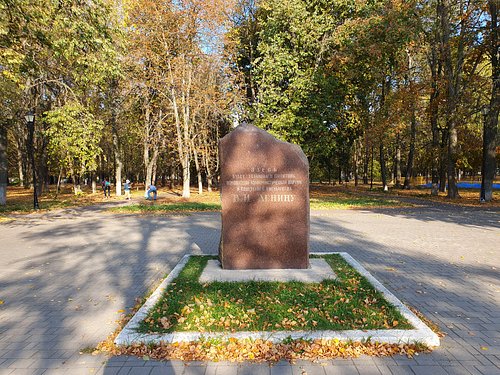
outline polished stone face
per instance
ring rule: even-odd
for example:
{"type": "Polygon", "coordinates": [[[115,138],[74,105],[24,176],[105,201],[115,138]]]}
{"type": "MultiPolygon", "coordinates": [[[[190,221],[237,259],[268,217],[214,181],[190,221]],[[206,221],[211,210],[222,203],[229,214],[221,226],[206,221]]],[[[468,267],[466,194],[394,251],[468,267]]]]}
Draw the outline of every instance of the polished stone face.
{"type": "Polygon", "coordinates": [[[222,230],[219,254],[222,267],[226,269],[259,269],[308,268],[309,238],[309,168],[307,158],[298,146],[277,140],[271,134],[250,124],[242,124],[219,141],[219,149],[221,172],[222,220],[222,230]]]}

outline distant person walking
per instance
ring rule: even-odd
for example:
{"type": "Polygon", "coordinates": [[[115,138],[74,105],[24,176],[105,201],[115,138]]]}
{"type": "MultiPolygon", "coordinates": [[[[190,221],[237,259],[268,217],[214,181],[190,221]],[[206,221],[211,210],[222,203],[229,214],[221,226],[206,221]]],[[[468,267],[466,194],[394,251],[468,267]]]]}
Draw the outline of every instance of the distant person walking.
{"type": "Polygon", "coordinates": [[[104,192],[104,196],[106,197],[110,197],[111,185],[111,183],[105,178],[102,183],[102,187],[104,192]]]}
{"type": "Polygon", "coordinates": [[[125,198],[126,200],[130,200],[131,198],[131,193],[130,195],[131,189],[131,184],[130,180],[127,179],[124,185],[125,198]]]}
{"type": "Polygon", "coordinates": [[[146,199],[148,200],[152,200],[150,199],[156,200],[157,198],[157,188],[152,184],[151,183],[148,187],[147,194],[147,195],[146,199]],[[150,196],[153,195],[153,198],[150,196]]]}

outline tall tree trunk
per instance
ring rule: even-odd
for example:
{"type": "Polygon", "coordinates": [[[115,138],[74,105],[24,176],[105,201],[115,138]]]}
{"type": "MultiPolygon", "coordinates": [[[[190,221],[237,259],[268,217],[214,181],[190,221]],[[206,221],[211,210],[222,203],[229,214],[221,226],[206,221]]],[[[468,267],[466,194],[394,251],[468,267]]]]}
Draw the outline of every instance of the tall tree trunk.
{"type": "Polygon", "coordinates": [[[7,199],[8,172],[7,147],[7,129],[6,124],[0,124],[0,205],[6,205],[7,199]]]}
{"type": "Polygon", "coordinates": [[[354,172],[354,178],[355,184],[354,184],[357,188],[359,181],[358,171],[358,167],[359,161],[358,163],[359,153],[359,149],[360,149],[358,141],[355,141],[354,146],[353,164],[354,164],[353,168],[354,172]]]}
{"type": "Polygon", "coordinates": [[[23,162],[23,157],[19,148],[17,148],[17,164],[19,179],[19,185],[20,187],[24,187],[25,185],[25,176],[23,162]]]}
{"type": "Polygon", "coordinates": [[[401,176],[402,178],[401,169],[401,139],[400,134],[401,133],[397,132],[396,139],[395,163],[395,177],[396,181],[395,182],[395,187],[400,189],[401,185],[401,176]]]}
{"type": "Polygon", "coordinates": [[[73,162],[70,162],[69,167],[72,180],[73,189],[73,193],[76,195],[78,191],[77,184],[77,177],[75,174],[75,172],[73,162]]]}
{"type": "MultiPolygon", "coordinates": [[[[148,157],[147,163],[146,166],[145,189],[146,191],[147,189],[147,185],[154,183],[154,170],[158,155],[158,149],[156,146],[153,150],[153,154],[150,158],[148,157]]],[[[148,151],[148,156],[149,156],[149,152],[148,151]]],[[[146,158],[145,161],[146,163],[146,158]]]]}
{"type": "Polygon", "coordinates": [[[448,138],[448,133],[447,129],[443,129],[441,133],[441,140],[439,150],[439,156],[440,160],[439,165],[439,192],[447,192],[447,174],[446,170],[447,162],[447,150],[448,138]]]}
{"type": "Polygon", "coordinates": [[[370,153],[369,152],[369,148],[366,141],[364,142],[366,143],[364,149],[365,149],[363,165],[363,184],[366,185],[370,182],[368,180],[369,164],[369,157],[370,153]]]}
{"type": "Polygon", "coordinates": [[[152,172],[150,160],[149,139],[149,132],[150,112],[149,103],[146,103],[146,106],[144,114],[144,133],[145,131],[143,142],[143,161],[145,169],[145,173],[144,188],[147,192],[149,186],[152,182],[152,172]]]}
{"type": "MultiPolygon", "coordinates": [[[[388,191],[387,180],[386,168],[384,148],[383,139],[383,135],[384,134],[380,135],[379,152],[379,157],[382,183],[383,187],[383,191],[388,191]]],[[[385,100],[389,90],[390,90],[390,77],[388,81],[384,75],[381,87],[380,110],[383,111],[384,115],[387,115],[387,110],[385,107],[385,100]]]]}
{"type": "Polygon", "coordinates": [[[56,198],[60,192],[60,189],[62,177],[62,168],[60,168],[59,171],[57,180],[56,191],[56,198]]]}
{"type": "Polygon", "coordinates": [[[411,185],[411,179],[413,176],[414,156],[415,152],[416,135],[417,121],[416,112],[417,108],[416,97],[418,96],[418,92],[416,92],[414,82],[414,64],[413,57],[409,49],[407,49],[408,63],[408,81],[409,91],[411,95],[410,103],[411,107],[410,130],[410,138],[409,151],[406,168],[404,186],[405,189],[410,189],[411,185]]]}
{"type": "Polygon", "coordinates": [[[43,131],[37,133],[42,134],[38,144],[39,146],[38,151],[37,166],[36,164],[37,172],[38,194],[40,195],[44,193],[49,191],[49,180],[48,159],[47,148],[48,144],[48,140],[43,131]]]}
{"type": "Polygon", "coordinates": [[[24,149],[24,145],[26,144],[26,140],[24,138],[24,131],[19,124],[16,124],[15,131],[16,146],[17,159],[17,163],[19,179],[19,187],[26,187],[30,184],[26,181],[27,177],[27,161],[26,159],[27,153],[24,149]]]}
{"type": "Polygon", "coordinates": [[[111,125],[112,137],[113,151],[115,162],[115,192],[117,196],[122,196],[122,172],[123,166],[122,153],[122,149],[120,141],[117,121],[118,113],[118,104],[117,100],[118,96],[118,83],[116,79],[113,79],[111,85],[111,89],[110,89],[112,97],[111,108],[111,125]]]}
{"type": "Polygon", "coordinates": [[[193,157],[195,164],[195,168],[197,173],[198,187],[198,193],[199,195],[203,194],[202,176],[200,164],[198,158],[198,152],[193,139],[191,143],[192,153],[193,151],[193,157]]]}
{"type": "Polygon", "coordinates": [[[145,168],[145,185],[144,187],[146,191],[150,184],[154,183],[154,169],[157,159],[159,151],[158,147],[155,143],[153,146],[153,153],[154,154],[150,155],[151,131],[150,126],[151,118],[151,114],[149,104],[148,102],[145,109],[144,130],[145,131],[143,143],[143,160],[145,168]]]}
{"type": "Polygon", "coordinates": [[[450,121],[449,123],[450,133],[448,147],[448,170],[447,168],[448,176],[448,198],[456,199],[460,197],[458,191],[456,173],[456,166],[458,158],[458,135],[456,127],[455,121],[450,121]]]}
{"type": "Polygon", "coordinates": [[[210,156],[206,139],[204,141],[204,149],[203,162],[207,178],[207,188],[208,192],[212,192],[213,180],[212,169],[211,171],[210,164],[210,156]]]}
{"type": "Polygon", "coordinates": [[[374,189],[373,188],[374,170],[374,148],[372,145],[371,150],[371,160],[370,177],[370,190],[374,189]]]}
{"type": "Polygon", "coordinates": [[[498,129],[498,118],[500,110],[500,83],[499,50],[498,27],[498,9],[497,0],[490,0],[488,4],[491,17],[490,30],[490,56],[492,68],[492,85],[490,103],[484,119],[483,142],[483,160],[481,192],[481,201],[491,201],[493,197],[493,183],[496,171],[496,141],[498,129]]]}
{"type": "Polygon", "coordinates": [[[388,191],[387,178],[386,168],[385,155],[383,142],[381,141],[379,146],[380,156],[380,162],[381,174],[383,189],[383,191],[388,191]]]}
{"type": "Polygon", "coordinates": [[[176,84],[175,86],[174,74],[170,62],[168,62],[169,75],[171,86],[171,97],[172,107],[174,114],[174,119],[176,130],[176,136],[179,159],[182,169],[183,183],[182,198],[190,198],[190,143],[185,141],[189,141],[189,129],[186,128],[186,119],[184,122],[184,127],[181,129],[181,123],[179,106],[177,102],[177,95],[175,90],[176,84]]]}
{"type": "Polygon", "coordinates": [[[192,78],[192,67],[190,59],[186,59],[187,65],[187,79],[183,79],[183,84],[184,88],[183,93],[181,97],[182,101],[183,117],[183,141],[186,146],[185,159],[185,165],[183,165],[183,178],[187,179],[183,183],[183,198],[190,198],[190,160],[191,134],[190,130],[191,122],[191,107],[190,98],[192,78]]]}
{"type": "Polygon", "coordinates": [[[456,66],[453,65],[450,42],[451,25],[450,16],[450,4],[449,0],[441,0],[438,4],[438,13],[441,24],[441,49],[443,65],[445,74],[446,90],[446,125],[448,133],[448,155],[447,159],[448,187],[448,197],[452,199],[460,198],[456,182],[456,168],[458,157],[458,134],[456,126],[457,119],[456,112],[462,71],[464,50],[462,35],[466,27],[461,20],[460,35],[456,53],[454,54],[456,59],[456,66]]]}
{"type": "Polygon", "coordinates": [[[94,172],[91,175],[91,183],[92,193],[95,194],[97,189],[96,176],[94,172]]]}
{"type": "Polygon", "coordinates": [[[123,163],[121,158],[121,154],[120,150],[121,148],[117,135],[113,134],[113,148],[115,160],[115,192],[117,196],[121,196],[122,194],[122,173],[123,163]]]}
{"type": "Polygon", "coordinates": [[[156,154],[152,168],[152,181],[154,185],[157,185],[157,158],[158,152],[154,153],[156,154]]]}
{"type": "Polygon", "coordinates": [[[441,66],[440,61],[438,58],[436,49],[433,45],[431,49],[431,55],[429,59],[429,64],[431,72],[432,83],[431,84],[431,91],[429,101],[429,121],[431,126],[432,138],[431,156],[432,180],[431,195],[438,196],[439,180],[440,149],[439,146],[439,129],[438,125],[439,107],[439,78],[441,74],[441,66]]]}
{"type": "MultiPolygon", "coordinates": [[[[350,163],[349,161],[351,157],[351,155],[349,151],[346,151],[347,152],[343,155],[344,181],[346,183],[348,183],[350,179],[350,163]]],[[[352,146],[353,145],[349,146],[348,150],[352,147],[352,146]]]]}
{"type": "Polygon", "coordinates": [[[189,198],[190,196],[190,157],[189,152],[186,152],[184,156],[184,160],[182,162],[182,168],[183,184],[182,197],[185,198],[189,198]]]}
{"type": "Polygon", "coordinates": [[[414,154],[415,152],[416,131],[417,123],[415,109],[413,110],[410,127],[410,137],[409,152],[406,169],[404,185],[404,189],[410,189],[411,185],[411,179],[413,175],[414,154]]]}

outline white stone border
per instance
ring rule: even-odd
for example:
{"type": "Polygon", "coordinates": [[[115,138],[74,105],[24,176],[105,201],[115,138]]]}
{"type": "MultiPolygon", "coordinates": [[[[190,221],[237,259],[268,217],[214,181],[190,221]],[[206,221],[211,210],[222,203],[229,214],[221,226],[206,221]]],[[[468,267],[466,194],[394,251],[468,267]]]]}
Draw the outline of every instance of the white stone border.
{"type": "Polygon", "coordinates": [[[399,311],[415,328],[410,330],[395,329],[381,330],[357,330],[335,331],[330,330],[314,331],[278,331],[272,332],[268,331],[252,332],[178,332],[163,334],[146,334],[137,332],[140,322],[145,319],[150,309],[154,307],[168,286],[179,274],[186,264],[191,255],[185,255],[167,277],[147,300],[118,335],[114,341],[116,345],[130,345],[136,343],[185,342],[196,341],[202,338],[215,338],[226,339],[230,338],[241,339],[261,339],[273,342],[280,342],[288,338],[312,340],[319,339],[346,341],[368,341],[392,344],[409,343],[421,343],[433,348],[440,345],[439,337],[428,327],[396,297],[377,280],[362,266],[346,252],[324,252],[322,253],[311,253],[311,255],[318,255],[339,254],[353,267],[372,284],[375,289],[382,293],[387,301],[396,307],[399,311]]]}

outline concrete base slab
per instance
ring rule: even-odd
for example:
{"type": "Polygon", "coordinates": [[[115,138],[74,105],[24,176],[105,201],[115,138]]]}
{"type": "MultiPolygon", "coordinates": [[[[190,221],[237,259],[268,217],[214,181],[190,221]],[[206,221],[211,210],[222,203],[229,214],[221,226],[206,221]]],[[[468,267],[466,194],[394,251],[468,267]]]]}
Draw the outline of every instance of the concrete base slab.
{"type": "Polygon", "coordinates": [[[310,268],[306,269],[262,269],[240,270],[230,270],[221,268],[221,264],[219,260],[209,260],[199,279],[199,283],[206,283],[216,281],[226,282],[265,281],[277,281],[281,282],[296,281],[307,283],[318,283],[326,279],[336,279],[337,277],[328,263],[323,259],[313,258],[309,260],[310,264],[310,268]]]}

